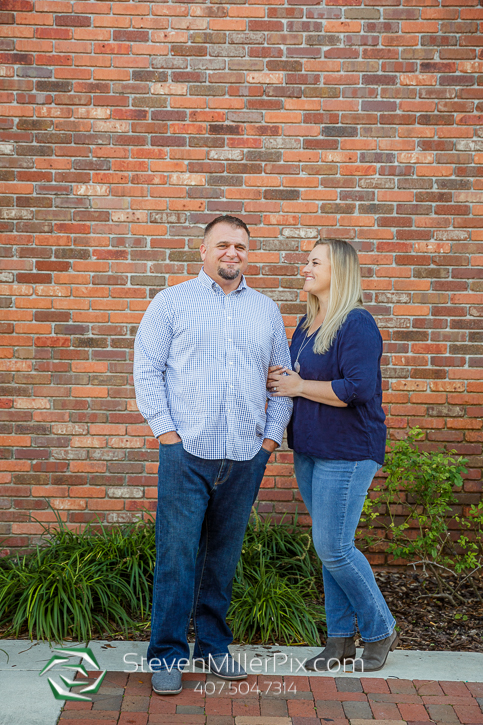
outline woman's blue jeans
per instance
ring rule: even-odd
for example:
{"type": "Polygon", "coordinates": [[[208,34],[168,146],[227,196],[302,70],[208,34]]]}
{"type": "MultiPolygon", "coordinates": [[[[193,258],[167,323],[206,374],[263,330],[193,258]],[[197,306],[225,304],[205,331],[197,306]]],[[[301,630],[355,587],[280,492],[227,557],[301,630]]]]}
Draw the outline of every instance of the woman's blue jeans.
{"type": "Polygon", "coordinates": [[[365,556],[355,547],[354,538],[366,495],[373,478],[380,465],[372,460],[353,461],[323,459],[294,452],[295,472],[299,488],[313,522],[313,540],[316,551],[322,562],[328,637],[349,637],[355,634],[357,622],[362,639],[366,642],[378,641],[390,635],[396,623],[377,585],[371,568],[365,556]]]}

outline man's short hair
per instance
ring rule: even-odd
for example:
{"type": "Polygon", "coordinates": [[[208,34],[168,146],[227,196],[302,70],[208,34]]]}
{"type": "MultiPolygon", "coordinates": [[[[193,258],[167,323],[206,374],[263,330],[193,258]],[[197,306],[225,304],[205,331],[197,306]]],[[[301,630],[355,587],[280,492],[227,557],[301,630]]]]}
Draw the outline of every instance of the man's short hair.
{"type": "Polygon", "coordinates": [[[228,215],[221,215],[212,220],[205,228],[204,233],[204,237],[205,241],[211,231],[217,224],[224,223],[228,224],[233,227],[244,229],[250,239],[250,233],[248,228],[244,221],[234,216],[228,215]]]}

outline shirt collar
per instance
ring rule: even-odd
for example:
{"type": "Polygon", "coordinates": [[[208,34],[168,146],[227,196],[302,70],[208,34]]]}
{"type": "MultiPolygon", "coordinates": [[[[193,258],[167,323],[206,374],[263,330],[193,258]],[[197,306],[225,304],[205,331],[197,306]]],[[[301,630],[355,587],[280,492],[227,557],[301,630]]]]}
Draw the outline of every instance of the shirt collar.
{"type": "MultiPolygon", "coordinates": [[[[213,280],[210,276],[205,273],[204,268],[201,268],[198,277],[199,282],[205,286],[209,287],[215,291],[219,290],[223,292],[217,282],[213,280]]],[[[239,292],[247,287],[246,281],[244,276],[242,274],[240,282],[238,286],[234,292],[239,292]]]]}

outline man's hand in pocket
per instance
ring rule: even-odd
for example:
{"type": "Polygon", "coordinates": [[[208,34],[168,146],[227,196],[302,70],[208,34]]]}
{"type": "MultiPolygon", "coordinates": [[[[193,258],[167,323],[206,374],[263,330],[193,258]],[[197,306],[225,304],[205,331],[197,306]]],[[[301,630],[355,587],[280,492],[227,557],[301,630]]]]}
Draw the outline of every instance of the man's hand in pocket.
{"type": "Polygon", "coordinates": [[[159,443],[163,445],[172,445],[177,443],[181,441],[181,439],[176,431],[170,431],[163,434],[158,437],[159,443]]]}
{"type": "Polygon", "coordinates": [[[273,453],[273,452],[277,447],[278,449],[278,443],[269,438],[265,438],[263,441],[262,446],[268,452],[273,453]]]}

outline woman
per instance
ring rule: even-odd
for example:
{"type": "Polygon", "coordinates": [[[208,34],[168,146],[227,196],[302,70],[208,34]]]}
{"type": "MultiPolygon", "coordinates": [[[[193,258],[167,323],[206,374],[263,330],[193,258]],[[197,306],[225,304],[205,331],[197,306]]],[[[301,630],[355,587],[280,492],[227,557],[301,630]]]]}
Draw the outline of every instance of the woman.
{"type": "Polygon", "coordinates": [[[294,451],[294,464],[298,485],[313,522],[313,540],[318,555],[322,561],[328,636],[326,648],[304,666],[323,672],[354,658],[356,653],[354,641],[356,622],[365,645],[361,659],[355,660],[354,669],[358,671],[373,671],[381,669],[398,642],[394,619],[376,583],[369,562],[355,546],[354,538],[365,498],[373,477],[384,461],[386,430],[382,401],[380,362],[382,351],[382,339],[373,317],[363,308],[360,265],[357,254],[350,243],[341,240],[317,241],[302,272],[305,277],[304,291],[308,292],[307,313],[295,331],[291,347],[292,371],[277,366],[270,369],[268,386],[274,395],[294,397],[294,409],[288,432],[289,445],[294,451]]]}

